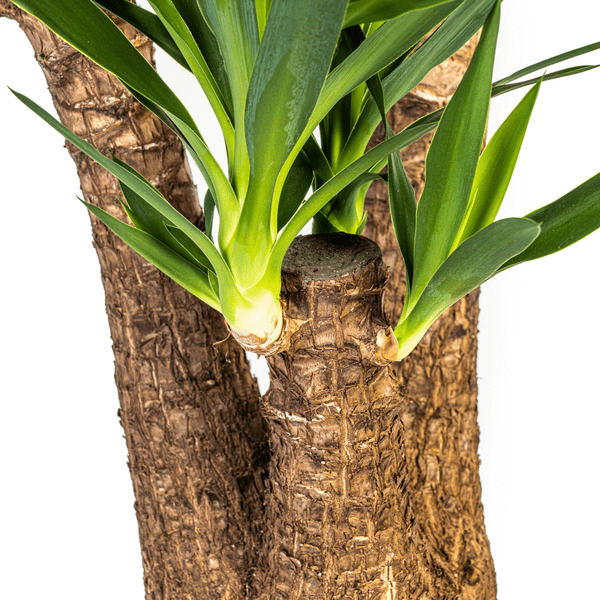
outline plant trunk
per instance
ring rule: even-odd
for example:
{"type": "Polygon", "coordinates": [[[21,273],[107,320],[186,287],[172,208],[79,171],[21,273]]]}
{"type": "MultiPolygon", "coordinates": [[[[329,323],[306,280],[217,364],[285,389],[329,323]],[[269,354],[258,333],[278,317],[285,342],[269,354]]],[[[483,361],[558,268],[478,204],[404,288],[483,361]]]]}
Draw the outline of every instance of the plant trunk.
{"type": "MultiPolygon", "coordinates": [[[[254,564],[263,512],[263,475],[268,458],[265,423],[258,410],[259,392],[242,350],[229,336],[223,318],[142,259],[95,218],[91,216],[94,244],[99,258],[115,359],[115,377],[120,399],[120,416],[127,442],[144,569],[144,580],[147,600],[242,598],[254,564]]],[[[0,14],[14,18],[25,32],[46,77],[59,118],[66,125],[105,154],[109,151],[135,168],[160,189],[164,196],[191,221],[202,227],[203,216],[179,138],[131,97],[119,82],[54,35],[44,25],[6,0],[0,0],[0,14]]],[[[117,180],[70,144],[66,144],[79,174],[84,199],[124,219],[125,215],[116,197],[121,194],[117,180]]],[[[152,44],[127,24],[117,22],[148,60],[152,60],[152,44]]]]}
{"type": "MultiPolygon", "coordinates": [[[[496,578],[490,547],[485,528],[479,474],[479,428],[477,422],[477,375],[476,371],[478,307],[479,289],[451,306],[434,324],[412,353],[399,364],[398,379],[407,392],[401,416],[404,426],[411,507],[432,562],[444,571],[446,579],[454,582],[456,595],[431,597],[486,600],[496,598],[496,578]]],[[[465,73],[479,37],[475,37],[452,57],[432,70],[421,84],[395,105],[387,116],[392,127],[397,133],[418,118],[445,105],[465,73]]],[[[406,290],[405,270],[391,223],[386,186],[376,181],[369,191],[366,206],[369,216],[364,233],[383,248],[384,262],[391,267],[385,295],[385,308],[393,326],[398,322],[406,290]]],[[[424,186],[426,153],[433,136],[432,132],[402,152],[403,161],[418,198],[424,186]]],[[[383,141],[385,134],[381,126],[372,138],[371,146],[383,141]]]]}
{"type": "MultiPolygon", "coordinates": [[[[477,317],[476,293],[449,309],[408,359],[399,364],[381,365],[371,359],[357,360],[371,323],[383,328],[386,322],[373,292],[362,289],[364,322],[337,326],[345,313],[338,312],[358,299],[335,292],[314,278],[300,287],[319,292],[302,308],[291,302],[290,310],[313,310],[310,322],[301,331],[315,333],[272,360],[273,386],[263,408],[272,426],[269,492],[264,488],[269,451],[266,423],[261,415],[257,388],[240,348],[228,337],[222,318],[150,266],[92,218],[94,242],[99,256],[115,353],[116,378],[134,488],[148,600],[212,600],[258,596],[262,598],[494,598],[494,572],[484,528],[478,475],[475,366],[477,317]],[[320,293],[327,301],[314,304],[320,293]],[[323,327],[313,328],[322,317],[323,327]]],[[[174,134],[131,99],[119,83],[6,0],[0,0],[0,15],[15,18],[27,34],[46,77],[61,121],[105,152],[109,150],[144,174],[191,221],[201,226],[202,216],[181,145],[174,134]]],[[[403,295],[399,256],[384,201],[372,195],[367,233],[383,248],[385,264],[395,266],[385,294],[393,324],[403,295]]],[[[471,55],[449,61],[437,70],[444,81],[425,83],[396,110],[413,118],[448,99],[471,55]]],[[[70,146],[87,200],[121,217],[118,183],[105,171],[70,146]]],[[[417,167],[424,159],[427,139],[406,150],[407,168],[418,190],[422,179],[417,167]]],[[[151,43],[126,25],[118,23],[150,61],[151,43]]],[[[376,277],[384,273],[374,261],[369,268],[376,277]]],[[[300,280],[286,279],[288,292],[300,280]]]]}
{"type": "Polygon", "coordinates": [[[341,234],[324,234],[296,239],[284,260],[282,300],[287,317],[304,322],[294,334],[289,350],[268,359],[273,383],[263,405],[271,427],[272,460],[267,515],[271,526],[264,548],[266,567],[258,584],[258,597],[265,600],[368,598],[418,598],[427,590],[443,583],[428,559],[414,522],[408,490],[401,390],[392,364],[380,359],[373,349],[373,340],[389,327],[383,313],[382,296],[387,274],[378,246],[364,237],[341,234]]]}

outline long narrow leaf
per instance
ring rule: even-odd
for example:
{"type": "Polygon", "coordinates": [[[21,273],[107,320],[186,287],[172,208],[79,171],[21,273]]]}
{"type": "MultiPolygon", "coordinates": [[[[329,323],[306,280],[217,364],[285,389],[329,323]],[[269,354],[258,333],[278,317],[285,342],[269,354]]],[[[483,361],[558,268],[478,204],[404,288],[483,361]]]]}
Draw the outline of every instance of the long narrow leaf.
{"type": "MultiPolygon", "coordinates": [[[[563,69],[555,72],[544,74],[544,82],[582,73],[596,68],[600,65],[582,65],[563,69]]],[[[505,93],[535,84],[538,80],[538,78],[507,84],[495,84],[493,87],[492,97],[496,97],[505,93]]]]}
{"type": "Polygon", "coordinates": [[[414,190],[404,168],[399,149],[388,157],[388,175],[389,181],[388,185],[390,210],[392,223],[397,241],[405,264],[407,284],[407,295],[406,302],[410,298],[414,276],[414,247],[417,205],[414,190]]]}
{"type": "Polygon", "coordinates": [[[219,228],[223,239],[229,236],[235,227],[239,213],[238,201],[232,189],[230,184],[218,163],[207,147],[202,137],[175,116],[170,115],[128,86],[124,84],[130,93],[145,107],[156,115],[179,136],[184,146],[198,167],[208,186],[213,198],[217,199],[220,209],[226,213],[228,218],[222,222],[223,226],[219,228]]]}
{"type": "MultiPolygon", "coordinates": [[[[231,323],[236,322],[236,311],[239,307],[249,304],[247,300],[242,296],[235,282],[229,266],[209,238],[184,217],[167,202],[153,186],[139,174],[123,167],[104,156],[94,147],[74,134],[46,111],[25,96],[11,90],[15,96],[75,146],[132,189],[171,222],[193,242],[194,242],[209,261],[218,279],[218,288],[220,296],[220,303],[225,316],[231,323]]],[[[181,121],[176,124],[186,130],[185,134],[190,137],[196,135],[186,124],[181,121]]]]}
{"type": "Polygon", "coordinates": [[[213,235],[212,235],[216,205],[215,200],[209,188],[205,195],[203,206],[204,215],[205,219],[205,230],[207,235],[212,242],[213,240],[213,235]]]}
{"type": "Polygon", "coordinates": [[[195,123],[182,103],[151,66],[103,11],[89,0],[16,0],[15,4],[38,18],[60,37],[102,67],[115,75],[134,89],[186,123],[191,128],[197,132],[195,123]]]}
{"type": "Polygon", "coordinates": [[[541,78],[534,88],[529,91],[495,133],[487,145],[479,160],[469,200],[469,208],[460,232],[456,239],[454,247],[458,246],[463,241],[494,221],[502,203],[515,167],[520,150],[542,81],[541,78]]]}
{"type": "Polygon", "coordinates": [[[84,205],[110,229],[134,250],[191,293],[199,298],[215,309],[221,311],[219,301],[212,291],[207,274],[189,262],[162,242],[148,234],[124,223],[92,204],[82,201],[84,205]]]}
{"type": "Polygon", "coordinates": [[[520,263],[552,254],[567,247],[600,228],[600,172],[559,199],[526,215],[526,218],[541,224],[541,233],[532,245],[502,266],[501,271],[520,263]]]}
{"type": "Polygon", "coordinates": [[[344,28],[359,24],[376,22],[381,21],[388,21],[396,18],[408,12],[418,10],[452,1],[453,0],[350,0],[344,20],[344,28]]]}
{"type": "MultiPolygon", "coordinates": [[[[75,135],[66,127],[34,102],[21,94],[12,90],[11,91],[16,97],[76,147],[128,186],[135,192],[142,197],[154,208],[181,230],[197,245],[207,257],[218,276],[220,281],[231,279],[231,275],[224,260],[215,247],[205,235],[169,204],[155,188],[137,172],[123,167],[103,155],[89,143],[75,135]]],[[[225,286],[230,283],[226,280],[225,286]]]]}
{"type": "Polygon", "coordinates": [[[223,0],[197,0],[204,16],[218,43],[231,88],[235,129],[235,145],[233,166],[231,170],[235,177],[232,183],[239,198],[245,197],[250,177],[250,168],[246,146],[244,122],[244,115],[249,83],[256,59],[259,43],[258,27],[254,0],[240,0],[224,2],[223,0]]]}
{"type": "MultiPolygon", "coordinates": [[[[496,0],[472,0],[463,3],[451,13],[430,38],[426,41],[384,79],[382,83],[386,101],[385,110],[389,110],[397,101],[415,87],[426,75],[430,70],[445,60],[461,48],[481,27],[496,0]]],[[[379,121],[379,112],[375,101],[371,98],[365,105],[352,133],[348,139],[340,160],[344,165],[361,155],[379,121]]]]}
{"type": "Polygon", "coordinates": [[[150,3],[184,56],[205,94],[218,120],[224,135],[230,161],[233,157],[234,143],[234,134],[232,122],[233,117],[226,98],[221,90],[206,61],[188,25],[171,2],[167,0],[150,0],[150,3]]]}
{"type": "Polygon", "coordinates": [[[310,162],[303,151],[301,152],[296,159],[286,179],[278,209],[277,229],[280,230],[284,227],[304,200],[313,180],[313,173],[310,162]]]}
{"type": "Polygon", "coordinates": [[[189,71],[190,67],[180,51],[178,47],[158,17],[154,14],[134,4],[128,0],[94,0],[95,4],[103,8],[131,25],[142,33],[163,50],[182,66],[189,71]]]}
{"type": "Polygon", "coordinates": [[[461,244],[440,266],[422,293],[418,301],[409,312],[403,314],[395,332],[399,342],[400,359],[410,353],[432,324],[445,309],[490,278],[503,263],[522,252],[531,245],[540,233],[540,225],[527,219],[510,218],[495,222],[461,244]]]}
{"type": "MultiPolygon", "coordinates": [[[[435,129],[444,111],[443,107],[425,115],[415,121],[404,130],[408,132],[413,127],[417,128],[425,134],[435,129]],[[423,126],[431,123],[431,128],[427,129],[423,126]]],[[[501,85],[496,84],[492,86],[491,98],[494,98],[509,92],[538,83],[539,78],[511,84],[501,85]]],[[[543,83],[547,82],[551,80],[569,76],[598,67],[598,65],[589,66],[575,67],[543,75],[543,83]]]]}
{"type": "Polygon", "coordinates": [[[379,174],[366,172],[341,191],[333,201],[329,203],[314,217],[318,219],[317,227],[313,228],[315,233],[320,232],[324,233],[341,231],[346,233],[357,234],[361,233],[366,223],[367,216],[364,212],[364,202],[367,190],[371,182],[380,178],[379,174]]]}
{"type": "MultiPolygon", "coordinates": [[[[419,41],[428,32],[455,10],[461,1],[456,1],[410,12],[397,19],[384,24],[371,35],[345,60],[328,76],[309,126],[310,131],[336,103],[358,85],[373,76],[419,41]]],[[[493,0],[480,0],[488,3],[493,0]]],[[[386,98],[389,99],[386,91],[386,98]]]]}
{"type": "MultiPolygon", "coordinates": [[[[426,32],[451,13],[458,3],[448,3],[443,5],[409,13],[390,23],[386,23],[364,42],[357,50],[328,76],[315,109],[310,119],[291,154],[292,158],[298,152],[309,136],[336,103],[354,88],[373,76],[384,66],[418,42],[426,32]]],[[[353,154],[338,162],[338,167],[348,165],[360,156],[364,150],[364,145],[357,154],[353,154]]],[[[280,175],[275,193],[276,197],[283,183],[280,175]]],[[[291,165],[289,157],[287,163],[282,170],[283,175],[291,165]]],[[[489,4],[492,0],[477,0],[489,4]]]]}
{"type": "Polygon", "coordinates": [[[305,127],[316,103],[328,71],[339,34],[347,0],[307,0],[299,4],[290,3],[283,0],[273,0],[249,89],[246,110],[246,138],[252,174],[248,202],[243,209],[248,216],[248,227],[255,228],[254,218],[264,222],[271,218],[271,231],[276,230],[278,209],[277,202],[271,208],[266,200],[271,198],[276,179],[281,168],[305,127]],[[282,110],[274,110],[273,106],[286,107],[282,110]]]}
{"type": "Polygon", "coordinates": [[[513,82],[515,80],[533,73],[542,69],[545,69],[550,66],[595,50],[600,49],[600,42],[596,42],[555,56],[544,60],[519,70],[511,75],[497,81],[493,85],[502,85],[513,82]]]}
{"type": "Polygon", "coordinates": [[[257,19],[259,33],[259,37],[262,39],[266,25],[270,8],[273,0],[255,0],[257,19]]]}
{"type": "Polygon", "coordinates": [[[210,152],[203,139],[199,136],[183,122],[174,117],[175,124],[179,131],[184,145],[199,168],[208,185],[220,213],[224,217],[220,219],[219,236],[219,244],[226,242],[235,228],[239,214],[239,204],[231,185],[215,158],[210,152]]]}
{"type": "MultiPolygon", "coordinates": [[[[416,200],[414,190],[407,176],[401,157],[400,150],[396,150],[388,156],[388,183],[391,218],[394,230],[405,265],[407,284],[407,290],[405,302],[409,300],[413,276],[415,223],[416,219],[416,200]]],[[[393,132],[387,121],[385,106],[385,96],[378,72],[366,82],[372,97],[378,108],[381,120],[384,124],[387,139],[393,137],[393,132]]],[[[344,32],[350,43],[354,46],[364,42],[364,35],[360,27],[350,27],[344,32]]]]}
{"type": "Polygon", "coordinates": [[[426,177],[425,186],[417,210],[415,242],[414,283],[410,302],[415,302],[435,272],[447,257],[452,247],[468,206],[469,197],[482,144],[491,92],[491,80],[500,14],[500,2],[498,2],[486,21],[480,41],[465,75],[445,110],[429,150],[426,161],[426,177]]]}
{"type": "MultiPolygon", "coordinates": [[[[119,182],[124,197],[127,203],[126,210],[135,227],[154,237],[177,253],[182,254],[189,261],[194,263],[204,271],[214,269],[206,256],[191,239],[184,234],[174,234],[173,230],[179,231],[172,221],[168,219],[143,198],[123,182],[119,182]]],[[[113,156],[114,162],[139,177],[139,175],[133,168],[113,156]]]]}
{"type": "Polygon", "coordinates": [[[206,21],[200,7],[198,0],[172,0],[177,10],[182,17],[189,28],[203,57],[209,69],[216,81],[224,99],[228,110],[228,114],[233,115],[233,102],[232,98],[231,87],[225,66],[225,63],[216,38],[206,21]]]}
{"type": "Polygon", "coordinates": [[[394,151],[402,149],[419,139],[427,132],[434,128],[436,124],[424,123],[424,124],[406,129],[392,138],[385,141],[367,152],[330,179],[310,196],[300,207],[282,231],[271,252],[265,277],[270,278],[276,277],[280,270],[281,264],[286,250],[305,225],[334,197],[364,173],[372,168],[394,151]]]}

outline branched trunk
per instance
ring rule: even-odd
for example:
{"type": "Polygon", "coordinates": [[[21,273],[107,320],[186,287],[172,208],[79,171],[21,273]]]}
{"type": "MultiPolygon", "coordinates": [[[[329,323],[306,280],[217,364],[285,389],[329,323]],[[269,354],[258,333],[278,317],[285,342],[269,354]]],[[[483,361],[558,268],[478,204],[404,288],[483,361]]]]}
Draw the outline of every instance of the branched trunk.
{"type": "MultiPolygon", "coordinates": [[[[232,340],[213,346],[228,335],[221,317],[165,278],[93,219],[94,243],[99,255],[116,362],[116,376],[136,503],[148,600],[192,600],[297,598],[488,599],[495,597],[494,571],[484,527],[478,473],[475,357],[478,307],[476,292],[449,309],[407,360],[386,366],[365,340],[387,326],[378,298],[385,274],[376,258],[357,277],[345,275],[357,293],[343,295],[314,274],[304,281],[297,275],[286,278],[290,309],[302,322],[287,352],[270,359],[274,383],[263,407],[271,426],[272,459],[268,494],[264,487],[268,450],[267,427],[259,409],[259,395],[241,350],[232,340]],[[370,276],[373,289],[364,288],[370,276]]],[[[132,100],[117,81],[66,45],[7,0],[0,0],[0,14],[15,18],[27,34],[47,78],[61,121],[105,152],[109,150],[143,173],[191,221],[201,226],[202,217],[183,151],[174,134],[132,100]]],[[[473,46],[433,71],[425,82],[396,108],[392,121],[395,128],[446,102],[464,71],[473,46]]],[[[384,197],[372,194],[368,204],[370,216],[366,232],[383,248],[384,262],[394,268],[386,289],[386,309],[394,325],[403,297],[402,269],[384,197]]],[[[86,199],[121,217],[116,180],[71,147],[86,199]]],[[[426,139],[407,149],[403,156],[417,192],[422,188],[426,139]]],[[[153,51],[147,40],[119,23],[149,60],[153,51]]]]}

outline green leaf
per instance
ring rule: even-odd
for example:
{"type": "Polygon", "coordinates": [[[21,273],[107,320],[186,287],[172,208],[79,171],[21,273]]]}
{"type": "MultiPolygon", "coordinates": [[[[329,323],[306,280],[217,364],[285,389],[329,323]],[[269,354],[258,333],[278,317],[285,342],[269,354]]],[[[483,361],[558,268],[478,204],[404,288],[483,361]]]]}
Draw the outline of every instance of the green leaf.
{"type": "MultiPolygon", "coordinates": [[[[413,276],[414,254],[414,243],[416,212],[416,200],[414,190],[407,176],[402,160],[400,150],[396,150],[388,156],[388,183],[391,218],[397,241],[405,264],[407,287],[405,302],[409,299],[413,276]]],[[[381,119],[385,126],[386,138],[393,138],[393,132],[387,121],[385,107],[385,96],[379,74],[376,74],[367,81],[368,88],[378,108],[381,119]]],[[[350,43],[356,45],[364,42],[364,35],[360,27],[352,27],[345,30],[350,43]]]]}
{"type": "MultiPolygon", "coordinates": [[[[554,72],[544,74],[544,82],[582,73],[596,68],[600,65],[583,65],[579,66],[567,68],[554,72]]],[[[537,83],[538,78],[528,80],[514,83],[504,84],[495,84],[492,89],[492,97],[496,97],[505,93],[519,89],[537,83]]]]}
{"type": "Polygon", "coordinates": [[[104,12],[89,0],[16,0],[15,4],[38,18],[60,37],[102,67],[113,74],[156,104],[185,122],[191,128],[197,132],[196,125],[185,107],[152,67],[135,48],[104,12]]]}
{"type": "Polygon", "coordinates": [[[259,35],[254,0],[238,0],[225,2],[221,0],[197,0],[208,25],[216,38],[224,63],[231,89],[235,130],[235,142],[233,166],[230,171],[234,176],[232,184],[239,199],[245,197],[250,177],[248,153],[246,147],[244,117],[249,83],[255,63],[259,45],[259,35]]]}
{"type": "Polygon", "coordinates": [[[256,11],[257,15],[257,20],[260,38],[262,39],[266,25],[272,1],[273,0],[255,0],[256,11]]]}
{"type": "Polygon", "coordinates": [[[491,81],[501,4],[498,2],[486,21],[481,38],[466,73],[444,112],[427,155],[425,185],[417,210],[415,240],[414,283],[411,295],[411,303],[415,302],[433,275],[449,254],[467,209],[471,189],[483,140],[491,91],[491,81]]]}
{"type": "Polygon", "coordinates": [[[206,62],[210,71],[214,77],[223,96],[229,114],[233,116],[233,103],[230,84],[227,74],[223,57],[220,50],[218,42],[206,21],[203,15],[197,0],[172,0],[175,6],[190,30],[200,51],[206,62]]]}
{"type": "MultiPolygon", "coordinates": [[[[425,115],[415,121],[404,130],[408,134],[412,128],[418,128],[424,135],[435,129],[443,113],[444,109],[443,107],[425,115]],[[429,128],[424,126],[430,124],[429,128]]],[[[493,85],[491,96],[493,98],[508,92],[538,83],[539,78],[522,82],[504,85],[493,85]]],[[[568,76],[592,69],[597,67],[597,65],[592,66],[575,67],[544,75],[543,82],[544,83],[550,80],[568,76]]]]}
{"type": "Polygon", "coordinates": [[[217,203],[227,218],[220,222],[222,226],[219,229],[220,238],[223,240],[228,238],[235,227],[239,213],[238,201],[225,175],[217,162],[208,149],[202,137],[184,123],[173,116],[169,117],[162,109],[124,84],[128,90],[142,105],[155,114],[180,137],[183,144],[196,164],[209,187],[213,199],[217,197],[217,203]]]}
{"type": "Polygon", "coordinates": [[[495,82],[494,85],[503,85],[542,69],[546,69],[547,67],[584,54],[595,50],[600,49],[600,42],[596,42],[555,56],[544,60],[519,70],[511,75],[495,82]]]}
{"type": "Polygon", "coordinates": [[[538,223],[541,227],[541,233],[534,243],[501,267],[501,271],[518,264],[552,254],[567,247],[583,238],[600,227],[600,172],[559,199],[526,215],[526,218],[538,223]]]}
{"type": "Polygon", "coordinates": [[[214,217],[216,205],[210,189],[208,189],[205,195],[204,200],[203,206],[205,221],[205,229],[207,237],[213,242],[213,237],[212,233],[213,229],[214,217]]]}
{"type": "Polygon", "coordinates": [[[407,295],[405,302],[409,300],[411,292],[414,274],[414,250],[416,215],[417,207],[415,193],[404,168],[399,150],[388,156],[388,184],[391,219],[394,230],[405,265],[407,282],[407,295]]]}
{"type": "Polygon", "coordinates": [[[223,258],[207,237],[166,201],[158,191],[145,178],[130,167],[124,167],[106,157],[90,144],[74,134],[66,127],[34,102],[21,94],[11,90],[14,95],[76,147],[107,170],[141,197],[168,220],[186,234],[202,251],[208,259],[223,285],[228,285],[227,281],[223,284],[223,279],[232,278],[229,270],[223,258]]]}
{"type": "Polygon", "coordinates": [[[304,200],[313,180],[313,173],[310,162],[303,151],[297,157],[293,164],[284,184],[278,210],[278,231],[284,227],[304,200]]]}
{"type": "MultiPolygon", "coordinates": [[[[386,101],[385,110],[388,111],[400,98],[404,96],[420,83],[430,70],[445,60],[457,51],[480,29],[496,0],[470,0],[461,4],[448,17],[433,34],[382,81],[383,89],[386,101]]],[[[340,158],[341,164],[346,164],[362,154],[380,119],[377,105],[373,99],[369,99],[366,103],[353,131],[348,140],[340,158]]],[[[445,5],[436,10],[447,9],[445,5]]]]}
{"type": "MultiPolygon", "coordinates": [[[[230,98],[225,96],[220,88],[203,55],[189,26],[199,26],[201,22],[201,12],[198,16],[195,11],[189,11],[185,14],[191,22],[187,24],[172,1],[168,0],[149,0],[150,3],[181,51],[204,92],[218,120],[224,135],[228,151],[228,156],[233,158],[234,140],[234,135],[230,102],[230,98]]],[[[178,4],[186,5],[179,0],[178,4]]],[[[200,9],[196,8],[198,14],[200,9]]]]}
{"type": "MultiPolygon", "coordinates": [[[[214,269],[205,255],[189,237],[182,233],[178,235],[174,234],[172,230],[180,231],[172,222],[158,211],[140,195],[135,192],[123,182],[119,182],[124,197],[127,203],[126,209],[127,213],[135,227],[154,237],[177,253],[182,255],[186,259],[205,271],[214,269]]],[[[136,176],[140,176],[133,168],[113,156],[113,161],[136,176]]]]}
{"type": "Polygon", "coordinates": [[[543,78],[532,88],[502,124],[488,143],[479,160],[472,187],[469,200],[469,206],[461,230],[457,236],[454,247],[494,221],[502,203],[512,175],[543,78]]]}
{"type": "Polygon", "coordinates": [[[367,152],[335,175],[313,193],[300,207],[282,231],[271,252],[265,277],[271,281],[280,271],[282,261],[286,250],[305,225],[330,201],[345,188],[350,185],[360,176],[371,169],[390,154],[395,151],[406,147],[423,136],[425,132],[434,128],[435,124],[425,123],[421,125],[409,128],[380,144],[367,152]]]}
{"type": "MultiPolygon", "coordinates": [[[[364,204],[366,194],[371,183],[375,180],[380,178],[379,174],[366,172],[361,175],[337,194],[336,198],[326,205],[317,216],[325,218],[328,224],[326,229],[316,227],[314,233],[321,232],[339,231],[352,234],[356,234],[364,228],[365,221],[364,204]]],[[[318,223],[324,225],[325,221],[321,218],[318,223]]]]}
{"type": "MultiPolygon", "coordinates": [[[[245,102],[247,88],[254,66],[259,45],[258,27],[254,0],[237,0],[233,2],[224,2],[220,0],[197,0],[207,24],[217,40],[229,79],[235,104],[243,106],[245,102]]],[[[179,6],[189,3],[184,0],[175,0],[179,6]]]]}
{"type": "Polygon", "coordinates": [[[216,203],[221,216],[219,230],[219,243],[226,243],[235,228],[239,214],[239,203],[230,183],[206,145],[202,137],[198,135],[183,122],[174,117],[174,121],[184,145],[199,168],[208,185],[212,195],[216,203]]]}
{"type": "Polygon", "coordinates": [[[396,18],[408,12],[420,10],[452,1],[453,0],[350,0],[346,13],[343,26],[345,28],[354,25],[383,21],[388,21],[396,18]]]}
{"type": "Polygon", "coordinates": [[[128,245],[172,279],[191,293],[217,310],[222,311],[219,302],[211,288],[207,274],[196,266],[185,259],[159,240],[148,234],[124,223],[92,204],[82,201],[87,208],[128,245]]]}
{"type": "Polygon", "coordinates": [[[176,226],[165,221],[164,226],[167,232],[170,237],[170,241],[167,245],[184,258],[196,265],[208,274],[214,273],[214,269],[204,253],[200,249],[192,240],[176,226]]]}
{"type": "Polygon", "coordinates": [[[339,34],[347,0],[307,0],[301,3],[291,3],[284,0],[273,0],[248,92],[245,128],[252,176],[243,218],[247,220],[249,230],[256,229],[258,221],[267,222],[270,217],[272,230],[276,228],[278,210],[276,201],[271,209],[266,200],[272,197],[276,179],[282,166],[305,128],[319,95],[329,68],[339,34]]]}
{"type": "Polygon", "coordinates": [[[331,72],[325,83],[309,127],[311,131],[331,108],[342,98],[360,84],[366,81],[417,43],[427,33],[450,14],[460,4],[460,0],[456,0],[444,4],[410,12],[397,19],[387,22],[380,27],[362,43],[358,47],[352,54],[331,72]]]}
{"type": "Polygon", "coordinates": [[[128,0],[94,0],[95,4],[105,9],[131,25],[147,37],[163,50],[177,62],[186,69],[190,70],[189,66],[173,39],[158,17],[154,14],[134,4],[128,0]]]}
{"type": "Polygon", "coordinates": [[[540,225],[526,219],[511,218],[497,221],[479,232],[460,245],[441,265],[429,282],[416,303],[409,312],[403,314],[395,332],[399,342],[400,359],[410,353],[441,313],[455,302],[490,278],[503,263],[522,252],[533,243],[540,232],[540,225]]]}

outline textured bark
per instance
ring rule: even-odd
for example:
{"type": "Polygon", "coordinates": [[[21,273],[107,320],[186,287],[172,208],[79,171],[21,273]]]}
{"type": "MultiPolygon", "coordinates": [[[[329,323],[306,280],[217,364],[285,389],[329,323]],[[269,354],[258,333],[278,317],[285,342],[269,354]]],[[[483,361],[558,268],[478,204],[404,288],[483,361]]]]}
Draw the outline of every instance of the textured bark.
{"type": "Polygon", "coordinates": [[[273,523],[265,548],[267,567],[262,570],[266,578],[259,582],[260,598],[278,600],[297,598],[325,599],[390,597],[391,590],[408,599],[424,587],[423,551],[411,536],[412,519],[407,492],[407,478],[398,381],[391,367],[374,360],[370,347],[377,333],[388,326],[382,310],[382,290],[387,276],[378,246],[363,237],[334,234],[298,238],[289,250],[284,265],[282,298],[287,316],[303,323],[293,336],[290,349],[269,359],[273,386],[263,402],[271,427],[272,457],[267,519],[273,523]],[[345,270],[331,270],[319,260],[322,256],[347,258],[345,270]]]}
{"type": "MultiPolygon", "coordinates": [[[[440,317],[414,351],[399,364],[398,379],[408,390],[401,417],[405,427],[405,444],[409,477],[409,491],[416,524],[424,539],[430,559],[455,585],[456,597],[463,599],[490,599],[496,597],[495,571],[484,524],[479,475],[476,359],[477,353],[478,289],[455,304],[440,317]]],[[[463,76],[476,45],[476,37],[455,55],[431,71],[421,84],[394,106],[388,116],[394,131],[399,131],[421,116],[445,105],[463,76]]],[[[405,271],[390,219],[386,187],[377,182],[370,189],[366,204],[369,216],[364,234],[377,242],[383,250],[384,261],[391,269],[385,295],[385,308],[393,325],[397,322],[405,296],[405,271]]],[[[401,155],[418,198],[423,190],[425,158],[433,132],[407,148],[401,155]]],[[[372,146],[382,140],[384,135],[381,127],[372,140],[372,146]]]]}
{"type": "Polygon", "coordinates": [[[389,327],[383,312],[382,294],[387,275],[378,246],[361,236],[333,234],[298,238],[291,247],[284,262],[282,299],[287,317],[303,322],[292,338],[289,350],[268,359],[273,383],[263,405],[271,427],[272,457],[267,515],[270,527],[264,547],[266,567],[259,571],[264,578],[258,582],[259,598],[266,600],[367,598],[374,599],[453,598],[458,591],[454,580],[429,552],[411,506],[412,494],[408,478],[403,415],[405,409],[395,365],[379,360],[370,347],[379,332],[389,327]],[[344,263],[345,269],[327,267],[332,256],[344,263]]]}
{"type": "MultiPolygon", "coordinates": [[[[240,348],[232,340],[213,346],[229,336],[221,316],[197,300],[142,259],[92,217],[94,243],[100,262],[115,356],[116,379],[136,501],[147,599],[153,600],[242,598],[256,556],[257,534],[261,528],[263,508],[261,490],[266,451],[264,422],[258,411],[259,392],[240,348]]],[[[189,219],[201,226],[203,217],[181,145],[175,135],[132,99],[119,82],[56,37],[40,23],[5,0],[0,0],[0,14],[16,19],[28,37],[45,74],[61,122],[105,153],[109,150],[141,172],[189,219]]],[[[72,146],[68,148],[76,164],[85,199],[121,218],[125,217],[116,198],[120,190],[115,179],[72,146]]],[[[124,23],[119,24],[144,55],[151,60],[152,45],[124,23]]]]}

